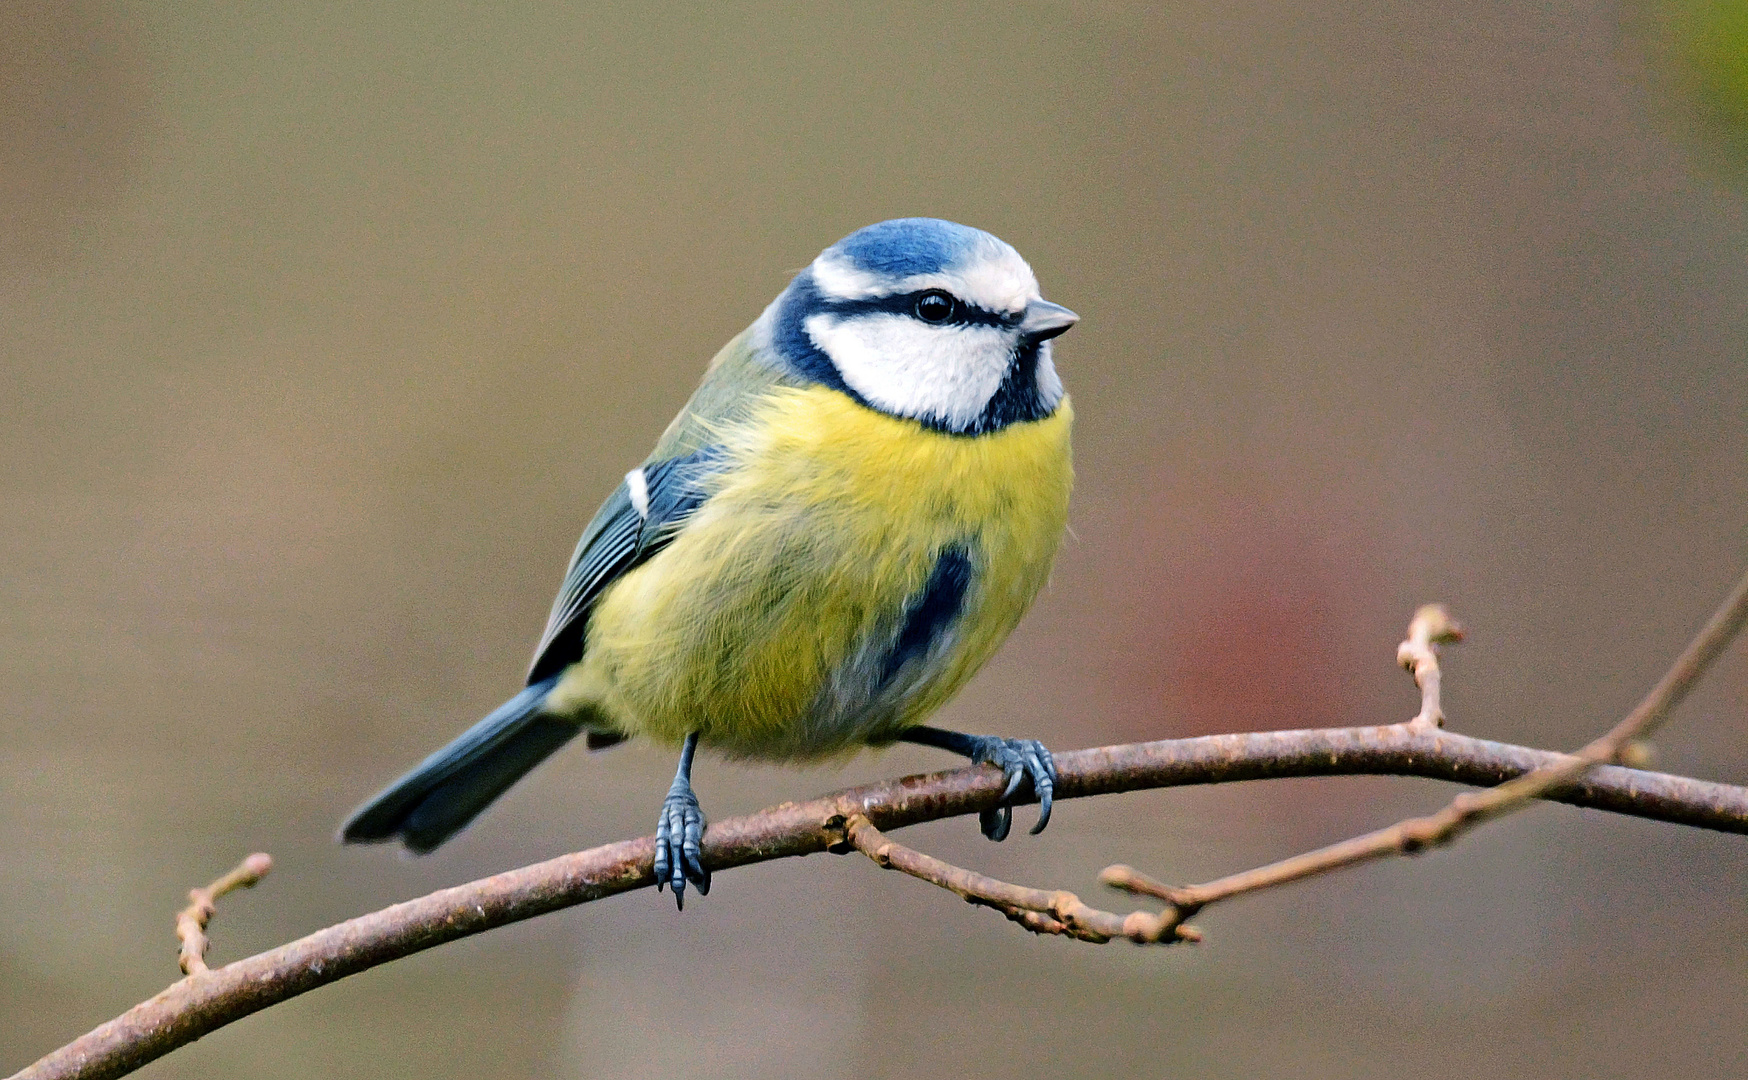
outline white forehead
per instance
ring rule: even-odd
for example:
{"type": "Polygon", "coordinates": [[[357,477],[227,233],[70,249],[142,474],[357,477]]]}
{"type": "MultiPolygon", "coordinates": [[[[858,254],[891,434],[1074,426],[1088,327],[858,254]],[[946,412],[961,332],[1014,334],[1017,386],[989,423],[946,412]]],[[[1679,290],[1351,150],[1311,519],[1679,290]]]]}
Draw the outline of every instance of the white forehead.
{"type": "Polygon", "coordinates": [[[988,234],[979,234],[953,263],[928,272],[900,275],[867,269],[835,248],[823,252],[811,266],[814,283],[825,298],[845,301],[866,300],[939,288],[972,305],[997,313],[1018,314],[1030,301],[1041,298],[1037,282],[1029,265],[1010,245],[988,234]]]}

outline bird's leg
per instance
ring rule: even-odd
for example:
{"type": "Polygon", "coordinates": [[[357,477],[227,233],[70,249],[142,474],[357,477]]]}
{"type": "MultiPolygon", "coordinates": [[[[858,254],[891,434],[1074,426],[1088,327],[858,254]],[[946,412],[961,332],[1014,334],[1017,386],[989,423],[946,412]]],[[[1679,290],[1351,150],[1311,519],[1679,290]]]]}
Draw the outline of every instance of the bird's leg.
{"type": "Polygon", "coordinates": [[[707,823],[690,782],[690,773],[700,734],[694,732],[685,737],[675,778],[665,799],[658,819],[653,867],[658,891],[665,885],[671,885],[677,905],[683,911],[683,899],[687,881],[693,882],[701,895],[708,895],[711,877],[701,862],[701,838],[707,823]]]}
{"type": "Polygon", "coordinates": [[[1039,741],[972,735],[924,726],[914,726],[899,735],[900,740],[943,749],[969,758],[972,762],[992,764],[1002,769],[1007,783],[999,806],[980,812],[980,825],[984,836],[996,841],[1005,839],[1011,827],[1013,799],[1023,780],[1029,779],[1040,806],[1039,820],[1030,831],[1035,836],[1047,826],[1051,815],[1056,769],[1050,753],[1039,741]]]}

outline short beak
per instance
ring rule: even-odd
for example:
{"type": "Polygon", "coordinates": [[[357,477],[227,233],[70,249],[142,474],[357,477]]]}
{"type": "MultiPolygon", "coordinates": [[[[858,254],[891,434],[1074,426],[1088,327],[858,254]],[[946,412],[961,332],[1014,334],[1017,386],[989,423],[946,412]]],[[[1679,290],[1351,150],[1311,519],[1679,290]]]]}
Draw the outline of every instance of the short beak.
{"type": "Polygon", "coordinates": [[[1039,299],[1028,303],[1019,326],[1021,334],[1033,341],[1044,341],[1060,335],[1079,322],[1079,316],[1068,308],[1039,299]]]}

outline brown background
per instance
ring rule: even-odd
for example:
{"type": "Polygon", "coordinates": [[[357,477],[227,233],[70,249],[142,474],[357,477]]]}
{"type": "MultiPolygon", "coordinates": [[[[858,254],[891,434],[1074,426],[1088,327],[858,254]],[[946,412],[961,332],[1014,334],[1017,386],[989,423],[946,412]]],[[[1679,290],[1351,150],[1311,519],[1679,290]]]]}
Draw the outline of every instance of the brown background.
{"type": "MultiPolygon", "coordinates": [[[[570,849],[647,832],[673,763],[651,747],[560,755],[448,848],[418,862],[331,842],[347,809],[514,690],[576,532],[683,400],[707,358],[824,245],[869,221],[932,214],[990,228],[1029,256],[1049,295],[1085,316],[1057,353],[1079,413],[1074,535],[1037,610],[942,722],[1072,746],[1188,733],[1406,719],[1415,699],[1391,654],[1414,604],[1444,598],[1474,631],[1446,667],[1453,727],[1513,741],[1574,746],[1630,708],[1748,560],[1748,189],[1698,146],[1618,7],[1504,2],[995,6],[729,5],[702,11],[564,4],[91,3],[0,6],[0,1067],[14,1068],[161,987],[175,974],[169,916],[185,890],[259,848],[280,862],[266,885],[225,904],[214,929],[221,962],[400,898],[570,849]]],[[[1047,941],[859,859],[819,858],[734,871],[681,917],[666,897],[638,893],[448,947],[271,1009],[152,1066],[144,1076],[358,1077],[1737,1076],[1748,1070],[1748,842],[1545,806],[1439,854],[1235,903],[1205,917],[1206,946],[1165,951],[1047,941]]],[[[1424,781],[1326,780],[1152,793],[1064,805],[1047,835],[990,846],[963,820],[907,834],[948,859],[1094,896],[1096,869],[1123,860],[1175,881],[1206,878],[1438,803],[1449,791],[1424,781]]],[[[1659,745],[1665,767],[1748,783],[1748,649],[1738,645],[1659,745]]],[[[715,816],[948,761],[911,747],[810,772],[701,764],[699,791],[715,816]]]]}

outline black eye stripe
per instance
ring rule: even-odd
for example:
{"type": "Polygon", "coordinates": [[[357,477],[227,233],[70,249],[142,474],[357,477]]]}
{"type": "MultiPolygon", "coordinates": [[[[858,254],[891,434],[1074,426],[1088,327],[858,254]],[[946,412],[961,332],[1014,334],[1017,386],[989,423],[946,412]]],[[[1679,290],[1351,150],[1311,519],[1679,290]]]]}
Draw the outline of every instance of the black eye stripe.
{"type": "MultiPolygon", "coordinates": [[[[862,300],[832,300],[822,297],[821,309],[845,317],[867,314],[882,313],[917,317],[917,306],[924,296],[934,293],[953,295],[942,290],[932,289],[862,300]]],[[[1022,316],[997,313],[971,304],[961,298],[954,297],[954,310],[949,318],[927,324],[945,326],[987,326],[1008,329],[1017,325],[1022,316]]]]}

